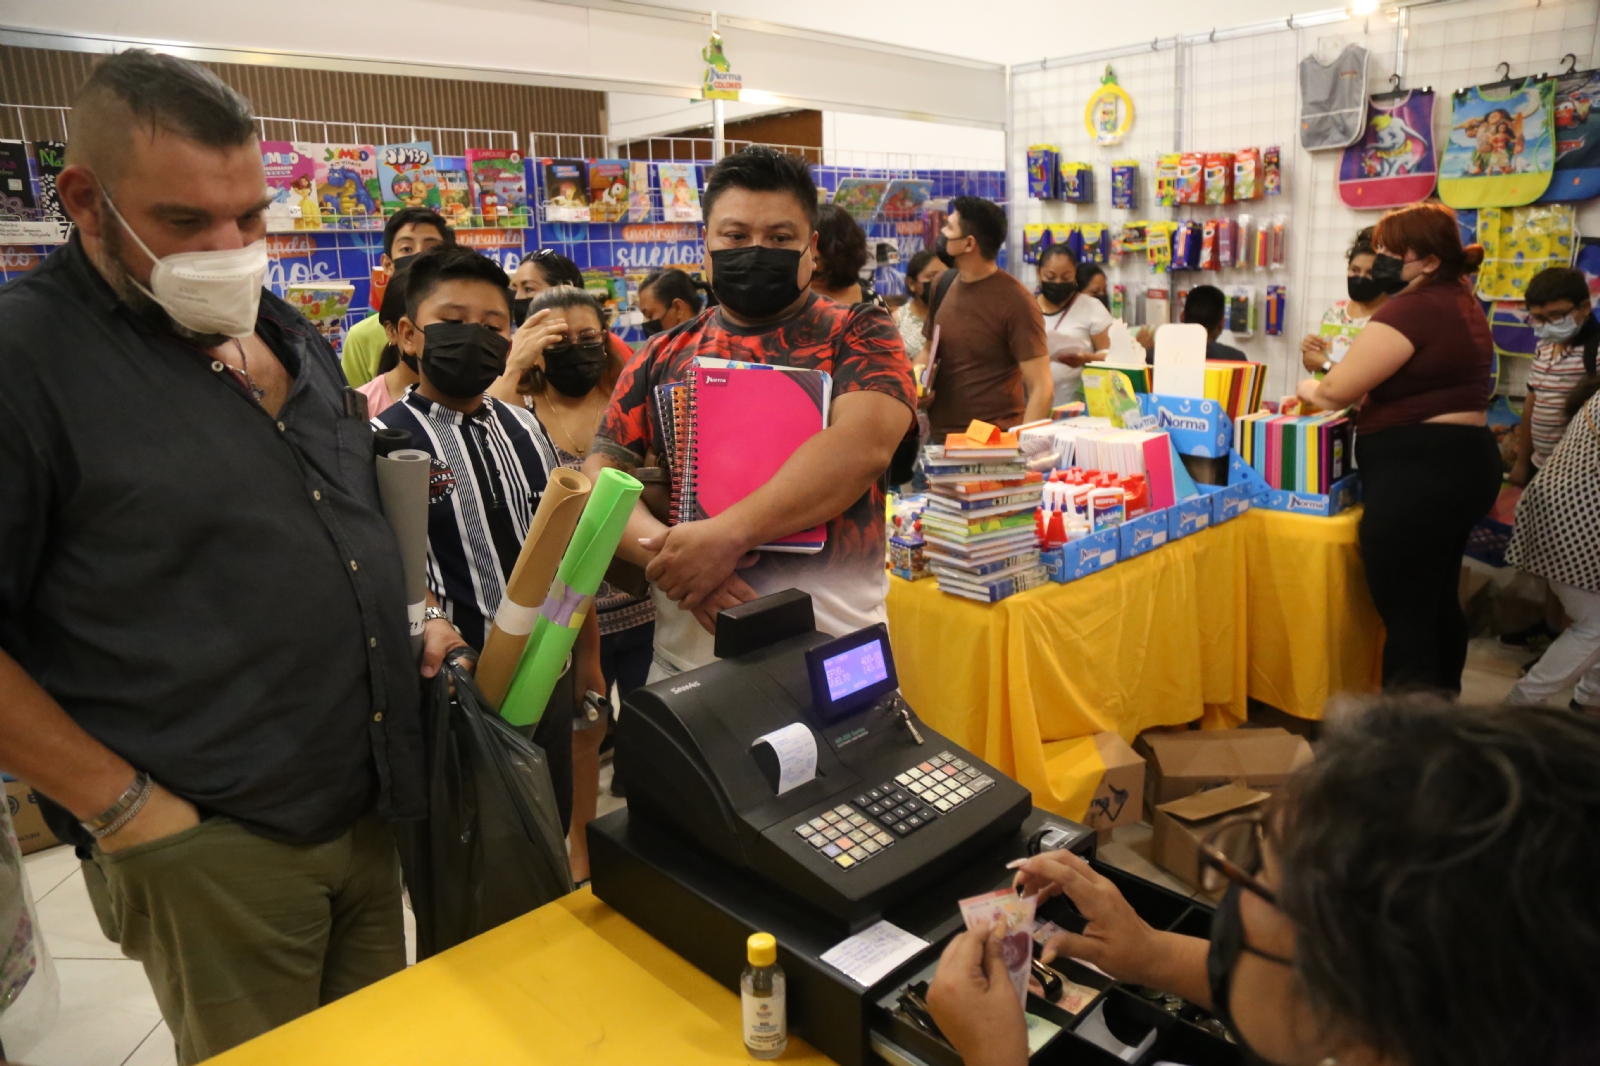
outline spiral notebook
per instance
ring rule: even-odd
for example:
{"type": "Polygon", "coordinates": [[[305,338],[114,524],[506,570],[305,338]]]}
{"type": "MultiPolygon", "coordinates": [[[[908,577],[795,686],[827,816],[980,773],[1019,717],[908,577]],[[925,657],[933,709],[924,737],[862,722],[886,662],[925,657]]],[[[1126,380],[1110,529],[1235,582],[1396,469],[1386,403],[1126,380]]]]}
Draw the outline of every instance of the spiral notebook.
{"type": "MultiPolygon", "coordinates": [[[[682,416],[675,429],[675,450],[681,458],[678,521],[688,521],[715,517],[769,481],[802,444],[826,427],[831,397],[831,375],[818,370],[700,358],[690,371],[682,397],[682,416]]],[[[820,525],[760,546],[759,550],[800,553],[818,553],[826,543],[826,527],[820,525]]]]}

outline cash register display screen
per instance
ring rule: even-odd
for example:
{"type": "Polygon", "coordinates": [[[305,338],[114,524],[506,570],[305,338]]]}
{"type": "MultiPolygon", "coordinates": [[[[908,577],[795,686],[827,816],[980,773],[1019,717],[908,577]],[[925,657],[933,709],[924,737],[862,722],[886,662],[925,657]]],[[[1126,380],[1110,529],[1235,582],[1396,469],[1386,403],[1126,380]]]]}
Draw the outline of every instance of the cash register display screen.
{"type": "Polygon", "coordinates": [[[886,627],[879,623],[806,651],[813,712],[822,723],[830,723],[869,705],[899,686],[886,627]]]}
{"type": "Polygon", "coordinates": [[[881,640],[875,640],[824,660],[824,672],[831,702],[837,702],[875,683],[883,681],[888,677],[881,640]]]}

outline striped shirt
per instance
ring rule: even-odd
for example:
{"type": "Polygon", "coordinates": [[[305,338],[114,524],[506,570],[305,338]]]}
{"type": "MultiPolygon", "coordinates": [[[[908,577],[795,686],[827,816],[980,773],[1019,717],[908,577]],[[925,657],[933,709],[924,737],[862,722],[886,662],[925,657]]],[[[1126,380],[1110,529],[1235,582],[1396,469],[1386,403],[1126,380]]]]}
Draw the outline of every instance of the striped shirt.
{"type": "Polygon", "coordinates": [[[468,643],[481,650],[489,622],[494,617],[551,471],[559,465],[533,413],[485,397],[480,409],[465,415],[427,400],[413,388],[373,420],[374,426],[409,431],[414,446],[432,455],[429,516],[428,587],[468,643]]]}
{"type": "MultiPolygon", "coordinates": [[[[1584,335],[1580,334],[1567,344],[1540,343],[1537,347],[1527,380],[1527,388],[1532,394],[1526,405],[1530,422],[1532,449],[1531,461],[1536,468],[1541,467],[1560,441],[1566,428],[1563,412],[1569,392],[1586,376],[1583,345],[1584,335]]],[[[1587,325],[1586,332],[1597,327],[1587,325]]]]}

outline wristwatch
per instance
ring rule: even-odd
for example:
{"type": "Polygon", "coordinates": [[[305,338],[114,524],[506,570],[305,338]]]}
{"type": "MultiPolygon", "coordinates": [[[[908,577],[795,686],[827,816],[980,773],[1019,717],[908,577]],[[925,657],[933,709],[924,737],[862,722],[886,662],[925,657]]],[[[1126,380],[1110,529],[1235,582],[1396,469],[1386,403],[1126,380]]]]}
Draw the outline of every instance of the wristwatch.
{"type": "Polygon", "coordinates": [[[1331,360],[1324,360],[1320,369],[1324,373],[1331,371],[1333,364],[1331,360]]]}
{"type": "Polygon", "coordinates": [[[448,615],[440,608],[433,606],[429,606],[425,609],[424,616],[424,622],[431,621],[436,619],[450,622],[448,615]]]}
{"type": "Polygon", "coordinates": [[[117,832],[136,816],[147,802],[154,790],[154,783],[149,774],[143,771],[137,771],[134,780],[110,807],[99,815],[80,823],[96,841],[117,832]]]}

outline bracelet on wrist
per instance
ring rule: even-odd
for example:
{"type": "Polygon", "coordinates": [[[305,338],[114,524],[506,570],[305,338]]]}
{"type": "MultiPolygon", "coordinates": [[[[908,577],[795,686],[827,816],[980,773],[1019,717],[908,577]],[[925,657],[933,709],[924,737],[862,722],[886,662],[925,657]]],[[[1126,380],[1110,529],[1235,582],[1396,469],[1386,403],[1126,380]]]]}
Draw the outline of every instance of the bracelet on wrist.
{"type": "Polygon", "coordinates": [[[155,784],[149,774],[143,771],[138,771],[133,782],[108,809],[94,818],[80,822],[94,839],[98,840],[117,832],[133,819],[147,802],[153,792],[155,784]]]}

